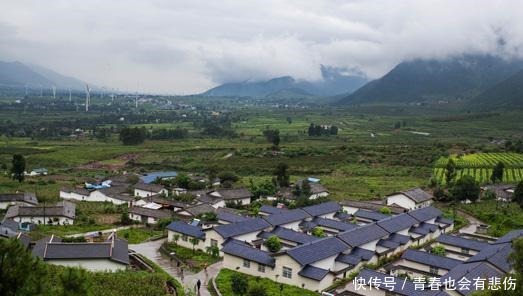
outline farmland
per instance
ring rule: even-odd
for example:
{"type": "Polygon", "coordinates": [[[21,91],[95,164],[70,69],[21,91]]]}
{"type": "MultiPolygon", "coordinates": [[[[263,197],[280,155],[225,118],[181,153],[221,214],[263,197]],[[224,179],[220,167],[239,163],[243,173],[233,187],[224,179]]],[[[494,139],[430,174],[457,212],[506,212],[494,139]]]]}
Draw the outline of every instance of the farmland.
{"type": "MultiPolygon", "coordinates": [[[[504,163],[503,182],[514,183],[523,180],[523,154],[517,153],[473,153],[475,154],[459,155],[451,155],[450,157],[454,162],[457,170],[455,179],[458,179],[466,175],[473,176],[478,183],[485,183],[489,182],[494,167],[498,162],[504,163]]],[[[448,157],[441,157],[436,161],[433,175],[439,183],[444,184],[445,182],[445,168],[449,159],[448,157]]]]}

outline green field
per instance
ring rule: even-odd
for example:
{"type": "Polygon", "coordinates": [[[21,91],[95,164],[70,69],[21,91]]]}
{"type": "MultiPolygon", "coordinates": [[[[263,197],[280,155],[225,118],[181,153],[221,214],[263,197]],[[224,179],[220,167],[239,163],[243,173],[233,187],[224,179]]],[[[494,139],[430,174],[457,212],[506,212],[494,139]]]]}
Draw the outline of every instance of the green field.
{"type": "MultiPolygon", "coordinates": [[[[475,178],[478,183],[488,183],[492,174],[492,170],[496,164],[500,162],[504,164],[503,182],[510,183],[515,183],[523,180],[523,154],[517,153],[506,153],[478,153],[463,155],[464,156],[452,155],[451,157],[455,164],[457,170],[456,173],[456,180],[466,175],[469,175],[475,178]]],[[[432,174],[439,183],[444,184],[446,171],[445,168],[448,162],[449,157],[442,157],[437,160],[432,174]]]]}

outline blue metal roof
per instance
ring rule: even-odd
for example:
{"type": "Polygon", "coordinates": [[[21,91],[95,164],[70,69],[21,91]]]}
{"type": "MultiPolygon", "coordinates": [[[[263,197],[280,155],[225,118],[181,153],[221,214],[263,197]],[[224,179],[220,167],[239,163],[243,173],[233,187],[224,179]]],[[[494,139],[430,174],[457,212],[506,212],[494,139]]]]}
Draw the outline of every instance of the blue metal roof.
{"type": "Polygon", "coordinates": [[[382,214],[377,212],[359,209],[353,215],[356,217],[367,219],[374,221],[378,221],[380,220],[389,218],[390,216],[382,214]]]}
{"type": "Polygon", "coordinates": [[[230,223],[234,223],[246,221],[252,219],[251,217],[248,217],[231,213],[224,211],[218,211],[217,216],[218,220],[222,220],[230,223]]]}
{"type": "Polygon", "coordinates": [[[378,241],[377,246],[380,246],[389,249],[393,249],[399,247],[400,244],[397,242],[387,239],[382,239],[378,241]]]}
{"type": "Polygon", "coordinates": [[[471,290],[462,289],[464,288],[457,283],[460,281],[465,279],[469,281],[473,281],[471,279],[479,278],[486,279],[493,277],[502,278],[504,274],[496,269],[496,268],[485,262],[475,262],[471,263],[464,263],[458,265],[452,269],[442,277],[441,276],[440,282],[443,283],[447,280],[452,280],[456,282],[455,288],[458,292],[463,295],[468,295],[474,293],[476,286],[473,284],[466,286],[471,290]]]}
{"type": "Polygon", "coordinates": [[[474,262],[482,261],[486,261],[495,266],[501,270],[508,273],[511,269],[511,265],[508,260],[509,256],[512,252],[511,242],[506,244],[502,244],[490,245],[484,248],[478,253],[472,257],[467,260],[467,263],[474,262]]]}
{"type": "Polygon", "coordinates": [[[389,233],[377,225],[378,224],[373,223],[341,233],[338,236],[339,238],[352,247],[359,246],[372,241],[387,237],[389,233]]]}
{"type": "Polygon", "coordinates": [[[436,231],[438,227],[436,225],[428,223],[423,222],[418,225],[420,226],[414,226],[408,231],[410,232],[422,235],[425,235],[431,232],[432,232],[436,231]]]}
{"type": "Polygon", "coordinates": [[[271,214],[277,214],[282,212],[287,211],[287,209],[279,208],[271,206],[265,205],[264,205],[259,209],[259,213],[260,212],[271,214]]]}
{"type": "Polygon", "coordinates": [[[401,245],[403,245],[409,242],[411,237],[403,235],[396,233],[394,233],[389,236],[388,240],[391,240],[400,244],[401,245]]]}
{"type": "Polygon", "coordinates": [[[153,182],[158,178],[173,178],[177,176],[177,172],[173,171],[159,171],[155,172],[150,172],[140,177],[140,178],[143,182],[148,184],[153,182]]]}
{"type": "Polygon", "coordinates": [[[338,212],[341,208],[341,207],[337,202],[331,201],[332,202],[327,202],[315,205],[302,208],[303,210],[309,214],[314,217],[317,216],[326,215],[324,214],[334,213],[338,212]]]}
{"type": "Polygon", "coordinates": [[[375,255],[375,252],[361,248],[357,247],[356,247],[351,250],[350,255],[351,255],[357,256],[363,259],[368,261],[369,260],[375,255]]]}
{"type": "Polygon", "coordinates": [[[197,226],[191,225],[181,221],[173,221],[166,227],[167,229],[172,231],[201,239],[205,239],[205,233],[197,226]]]}
{"type": "Polygon", "coordinates": [[[293,209],[295,210],[291,210],[275,214],[272,214],[262,218],[264,219],[273,226],[286,224],[303,220],[310,217],[310,215],[306,212],[301,209],[293,209]]]}
{"type": "Polygon", "coordinates": [[[299,244],[303,244],[312,242],[320,239],[320,238],[313,236],[305,234],[306,233],[298,232],[293,230],[278,226],[276,226],[271,232],[267,232],[266,235],[262,236],[269,237],[273,235],[274,235],[284,240],[295,242],[299,244]]]}
{"type": "Polygon", "coordinates": [[[329,272],[329,270],[327,270],[309,265],[307,265],[298,272],[299,275],[308,278],[319,281],[323,279],[329,272]]]}
{"type": "Polygon", "coordinates": [[[345,231],[353,229],[358,227],[358,225],[354,224],[346,223],[339,221],[331,219],[321,217],[317,217],[312,221],[317,225],[341,231],[345,231]]]}
{"type": "Polygon", "coordinates": [[[421,222],[436,218],[442,215],[442,212],[438,209],[432,206],[427,206],[429,207],[425,207],[408,212],[408,214],[417,220],[421,222]]]}
{"type": "Polygon", "coordinates": [[[511,242],[516,239],[520,237],[523,237],[523,229],[517,229],[519,230],[515,230],[511,231],[503,236],[499,238],[492,244],[499,244],[511,242]]]}
{"type": "Polygon", "coordinates": [[[429,253],[412,249],[408,249],[403,253],[401,258],[407,260],[425,265],[437,267],[443,269],[450,270],[456,266],[462,263],[462,261],[455,259],[450,258],[429,253]]]}
{"type": "Polygon", "coordinates": [[[481,250],[489,245],[488,243],[476,240],[468,239],[462,237],[451,235],[446,234],[442,234],[437,238],[437,242],[457,247],[466,248],[472,250],[479,251],[481,250]]]}
{"type": "Polygon", "coordinates": [[[275,259],[269,255],[269,253],[253,247],[243,244],[236,243],[233,239],[231,241],[225,244],[222,249],[224,253],[259,263],[264,265],[273,267],[275,264],[275,259]]]}
{"type": "Polygon", "coordinates": [[[329,237],[327,238],[321,239],[308,244],[301,245],[288,250],[287,249],[287,254],[292,258],[302,265],[306,265],[333,256],[337,255],[342,252],[348,249],[348,246],[340,240],[335,237],[329,237]]]}
{"type": "Polygon", "coordinates": [[[256,219],[251,219],[242,222],[216,226],[214,230],[224,238],[227,238],[249,233],[263,230],[264,229],[270,227],[270,226],[264,219],[260,218],[254,218],[256,219]]]}
{"type": "Polygon", "coordinates": [[[397,215],[384,219],[383,219],[377,222],[378,225],[387,231],[391,233],[410,228],[412,226],[419,223],[417,220],[405,213],[397,215]]]}

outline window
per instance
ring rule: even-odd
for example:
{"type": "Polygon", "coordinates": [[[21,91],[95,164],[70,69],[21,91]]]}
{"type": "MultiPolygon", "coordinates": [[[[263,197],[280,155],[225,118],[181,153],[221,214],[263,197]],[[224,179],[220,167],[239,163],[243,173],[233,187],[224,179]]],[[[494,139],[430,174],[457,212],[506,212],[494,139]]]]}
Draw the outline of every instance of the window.
{"type": "Polygon", "coordinates": [[[288,267],[285,267],[284,265],[282,272],[282,276],[290,279],[291,277],[292,279],[292,269],[288,267]]]}
{"type": "Polygon", "coordinates": [[[245,260],[244,258],[243,263],[243,267],[248,268],[250,268],[250,261],[249,260],[245,260]]]}
{"type": "Polygon", "coordinates": [[[437,275],[439,270],[438,267],[430,266],[430,273],[437,275]]]}
{"type": "Polygon", "coordinates": [[[258,264],[258,272],[265,273],[265,266],[261,264],[258,264]]]}
{"type": "Polygon", "coordinates": [[[186,241],[188,241],[188,237],[186,235],[182,235],[182,241],[188,242],[186,241]]]}
{"type": "Polygon", "coordinates": [[[217,240],[213,239],[211,239],[211,246],[213,247],[217,247],[218,245],[218,244],[217,240]]]}
{"type": "Polygon", "coordinates": [[[467,248],[462,248],[462,253],[465,254],[469,254],[469,251],[471,251],[467,248]]]}

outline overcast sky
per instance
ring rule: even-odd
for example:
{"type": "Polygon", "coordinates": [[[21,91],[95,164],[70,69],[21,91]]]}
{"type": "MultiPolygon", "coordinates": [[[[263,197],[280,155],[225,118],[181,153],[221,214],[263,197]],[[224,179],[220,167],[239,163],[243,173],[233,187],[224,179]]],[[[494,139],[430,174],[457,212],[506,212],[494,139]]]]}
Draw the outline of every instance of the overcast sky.
{"type": "Polygon", "coordinates": [[[470,0],[432,1],[413,0],[309,1],[304,0],[288,1],[266,0],[257,1],[189,0],[185,1],[163,0],[134,1],[80,0],[46,1],[0,0],[0,60],[35,63],[101,86],[160,93],[186,94],[200,92],[223,82],[266,79],[286,75],[300,79],[315,80],[320,79],[320,64],[339,67],[358,68],[372,78],[381,76],[401,61],[416,58],[443,58],[464,53],[492,53],[507,56],[523,56],[523,1],[470,0]]]}

